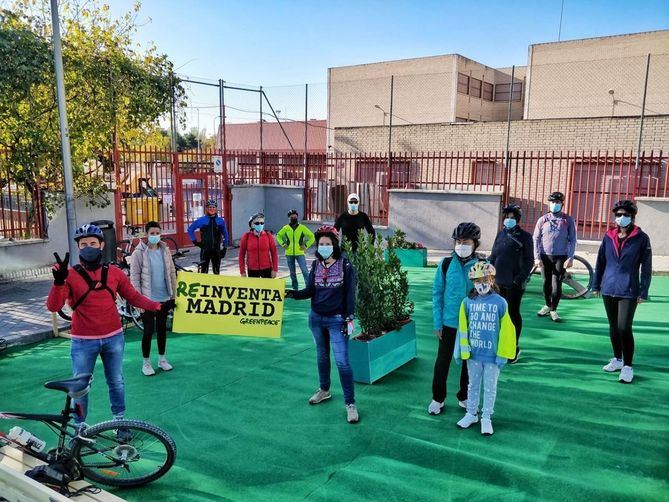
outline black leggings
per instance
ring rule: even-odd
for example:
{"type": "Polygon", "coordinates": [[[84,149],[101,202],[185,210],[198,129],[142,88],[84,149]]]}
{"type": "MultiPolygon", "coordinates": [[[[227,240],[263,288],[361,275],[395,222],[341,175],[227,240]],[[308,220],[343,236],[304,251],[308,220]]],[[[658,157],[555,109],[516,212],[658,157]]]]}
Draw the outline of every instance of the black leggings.
{"type": "Polygon", "coordinates": [[[220,269],[221,257],[219,249],[201,249],[200,260],[202,263],[200,266],[200,272],[206,274],[208,273],[209,267],[209,263],[211,260],[213,274],[220,275],[220,269]]]}
{"type": "MultiPolygon", "coordinates": [[[[434,371],[432,387],[433,400],[443,404],[447,395],[446,384],[449,370],[453,354],[457,336],[457,330],[454,328],[443,326],[442,333],[442,337],[439,343],[437,358],[434,367],[434,371]]],[[[467,401],[468,376],[466,360],[463,360],[460,375],[460,387],[456,397],[460,401],[467,401]]]]}
{"type": "Polygon", "coordinates": [[[272,271],[271,267],[270,269],[266,269],[254,270],[249,269],[247,273],[247,276],[251,278],[255,277],[256,278],[271,278],[272,271]]]}
{"type": "Polygon", "coordinates": [[[503,286],[499,286],[500,294],[507,302],[509,315],[514,325],[516,331],[517,351],[519,346],[518,342],[521,334],[523,322],[520,310],[521,301],[525,291],[523,288],[514,285],[509,287],[503,286]]]}
{"type": "Polygon", "coordinates": [[[164,355],[166,350],[166,327],[168,311],[166,308],[158,312],[144,311],[142,314],[142,320],[144,328],[142,342],[142,353],[144,358],[148,358],[150,354],[152,338],[155,329],[157,336],[157,342],[159,355],[164,355]]]}
{"type": "Polygon", "coordinates": [[[556,311],[560,301],[562,290],[562,283],[565,273],[565,263],[567,260],[567,256],[551,256],[542,254],[541,259],[542,263],[543,289],[545,300],[545,305],[549,306],[552,311],[556,311]]]}
{"type": "Polygon", "coordinates": [[[603,300],[609,323],[610,337],[614,355],[618,359],[623,359],[624,366],[632,366],[634,350],[634,341],[632,327],[634,317],[637,304],[637,299],[622,298],[607,296],[603,296],[603,300]]]}

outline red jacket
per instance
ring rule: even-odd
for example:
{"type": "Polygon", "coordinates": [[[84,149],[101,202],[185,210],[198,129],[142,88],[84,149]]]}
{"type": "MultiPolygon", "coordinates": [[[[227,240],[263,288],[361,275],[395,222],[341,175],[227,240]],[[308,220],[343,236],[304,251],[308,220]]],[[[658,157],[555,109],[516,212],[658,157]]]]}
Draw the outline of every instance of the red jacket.
{"type": "Polygon", "coordinates": [[[265,231],[258,235],[252,230],[244,234],[241,239],[239,255],[239,264],[240,274],[245,274],[247,265],[249,270],[262,270],[271,269],[278,272],[278,255],[275,241],[273,235],[265,231]]]}
{"type": "MultiPolygon", "coordinates": [[[[71,327],[71,335],[80,338],[95,339],[108,337],[118,333],[122,330],[121,321],[115,302],[110,292],[105,289],[90,291],[82,303],[73,311],[71,327]]],[[[52,312],[57,312],[63,307],[66,301],[71,306],[83,295],[89,290],[89,286],[77,271],[70,267],[68,275],[64,285],[53,285],[46,302],[47,309],[52,312]]],[[[132,305],[145,310],[156,311],[160,309],[161,304],[150,300],[142,295],[133,288],[127,276],[118,267],[110,265],[108,270],[107,285],[114,294],[118,293],[132,305]]],[[[86,270],[92,280],[101,281],[102,267],[94,271],[86,270]]]]}

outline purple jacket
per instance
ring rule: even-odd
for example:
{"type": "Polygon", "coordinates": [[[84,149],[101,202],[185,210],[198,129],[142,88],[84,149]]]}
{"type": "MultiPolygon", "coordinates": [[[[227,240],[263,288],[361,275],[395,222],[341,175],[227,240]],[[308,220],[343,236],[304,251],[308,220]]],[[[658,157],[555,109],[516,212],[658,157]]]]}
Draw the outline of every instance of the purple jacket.
{"type": "Polygon", "coordinates": [[[573,259],[575,253],[577,240],[576,235],[576,231],[574,219],[570,216],[561,212],[557,214],[548,213],[539,218],[536,225],[533,236],[534,244],[534,254],[535,260],[538,260],[542,254],[550,256],[566,256],[570,259],[573,259]]]}

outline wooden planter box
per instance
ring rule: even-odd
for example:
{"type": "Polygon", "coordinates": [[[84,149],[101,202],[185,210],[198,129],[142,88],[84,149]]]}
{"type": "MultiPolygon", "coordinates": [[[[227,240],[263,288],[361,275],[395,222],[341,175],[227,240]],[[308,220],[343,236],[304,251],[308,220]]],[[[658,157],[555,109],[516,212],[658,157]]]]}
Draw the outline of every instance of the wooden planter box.
{"type": "Polygon", "coordinates": [[[368,341],[360,341],[353,337],[349,344],[349,360],[353,370],[354,381],[371,384],[386,375],[408,362],[417,356],[415,321],[410,321],[398,330],[390,332],[378,338],[368,341]]]}
{"type": "MultiPolygon", "coordinates": [[[[427,267],[427,248],[415,249],[403,249],[395,248],[394,251],[398,257],[402,266],[407,267],[427,267]]],[[[385,255],[386,261],[388,258],[388,250],[386,250],[385,255]]]]}

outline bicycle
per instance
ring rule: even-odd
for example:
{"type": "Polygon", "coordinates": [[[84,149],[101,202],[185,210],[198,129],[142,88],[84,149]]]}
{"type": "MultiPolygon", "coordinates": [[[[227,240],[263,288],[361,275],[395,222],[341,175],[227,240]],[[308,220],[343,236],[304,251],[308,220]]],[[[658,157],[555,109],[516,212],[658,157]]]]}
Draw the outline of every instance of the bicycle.
{"type": "Polygon", "coordinates": [[[89,392],[93,374],[82,374],[69,379],[44,383],[45,388],[66,392],[65,408],[58,414],[37,414],[0,411],[0,419],[23,420],[41,422],[47,425],[58,437],[58,446],[49,450],[45,453],[10,438],[3,434],[0,439],[4,443],[13,446],[46,463],[46,467],[33,469],[33,474],[38,481],[58,486],[66,490],[69,482],[84,478],[113,487],[137,487],[156,480],[166,474],[176,460],[176,446],[172,438],[160,428],[147,422],[136,420],[112,420],[99,423],[79,431],[76,425],[72,423],[77,413],[77,408],[72,406],[72,400],[83,397],[89,392]]]}
{"type": "MultiPolygon", "coordinates": [[[[565,272],[562,282],[563,287],[562,292],[562,297],[568,299],[575,299],[580,298],[586,295],[592,290],[592,286],[594,275],[593,269],[589,262],[580,256],[574,255],[574,263],[579,263],[585,271],[583,272],[580,267],[567,269],[565,272]]],[[[543,270],[541,266],[535,265],[532,270],[531,274],[542,274],[543,270]]]]}

